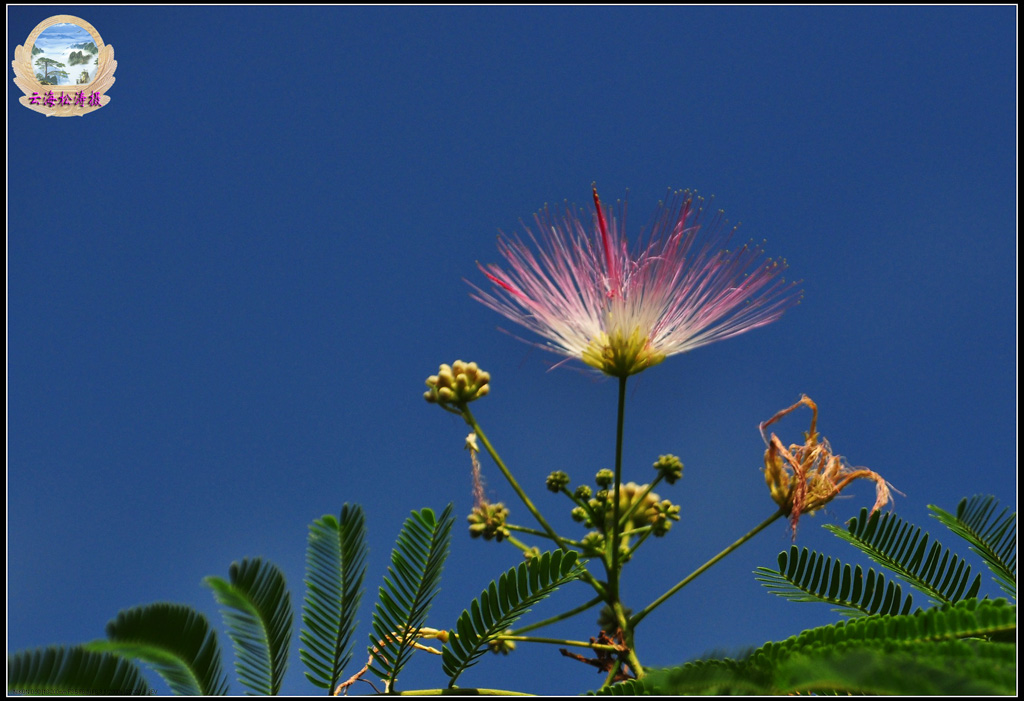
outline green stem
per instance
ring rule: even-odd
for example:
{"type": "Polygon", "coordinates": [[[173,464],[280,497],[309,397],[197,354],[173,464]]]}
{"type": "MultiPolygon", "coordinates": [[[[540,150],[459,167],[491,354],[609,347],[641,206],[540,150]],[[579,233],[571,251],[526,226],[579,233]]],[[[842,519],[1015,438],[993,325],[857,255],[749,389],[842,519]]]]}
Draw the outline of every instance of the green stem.
{"type": "Polygon", "coordinates": [[[639,534],[647,534],[651,532],[653,527],[649,525],[647,526],[643,526],[626,531],[621,532],[620,535],[621,538],[627,538],[634,535],[639,534]]]}
{"type": "Polygon", "coordinates": [[[530,512],[542,527],[547,536],[553,540],[561,549],[568,551],[562,540],[538,510],[506,466],[489,441],[468,407],[463,407],[462,412],[465,420],[472,428],[497,466],[530,512]]]}
{"type": "MultiPolygon", "coordinates": [[[[612,526],[609,541],[610,552],[608,572],[608,596],[607,600],[621,630],[627,650],[625,661],[629,664],[637,677],[643,676],[643,670],[635,653],[633,628],[621,602],[620,581],[620,542],[623,518],[620,509],[620,501],[622,477],[622,462],[625,406],[627,377],[619,377],[614,482],[612,514],[612,526]]],[[[605,685],[612,683],[621,664],[621,656],[609,672],[605,685]]]]}
{"type": "Polygon", "coordinates": [[[781,509],[716,555],[670,589],[664,594],[629,619],[629,627],[633,628],[657,607],[712,566],[781,517],[789,513],[781,509]]]}
{"type": "Polygon", "coordinates": [[[645,672],[637,657],[631,641],[627,653],[627,661],[636,678],[640,678],[644,676],[645,672]]]}
{"type": "Polygon", "coordinates": [[[616,675],[617,675],[620,665],[620,661],[616,660],[609,672],[604,683],[601,688],[609,687],[614,681],[616,675]]]}
{"type": "Polygon", "coordinates": [[[569,497],[580,507],[584,509],[592,524],[598,523],[597,516],[586,500],[582,500],[576,497],[574,493],[569,492],[566,488],[562,488],[561,492],[569,497]]]}
{"type": "Polygon", "coordinates": [[[521,541],[520,541],[512,536],[507,536],[505,539],[509,541],[509,543],[513,545],[519,549],[524,553],[530,552],[532,548],[521,541]]]}
{"type": "Polygon", "coordinates": [[[593,599],[573,609],[533,624],[528,625],[512,631],[512,634],[517,635],[549,625],[569,618],[583,612],[604,600],[604,596],[598,596],[593,599]]]}
{"type": "Polygon", "coordinates": [[[527,527],[519,526],[514,524],[510,524],[506,522],[504,526],[510,530],[546,538],[550,537],[547,533],[527,527]]]}
{"type": "MultiPolygon", "coordinates": [[[[472,413],[467,406],[462,406],[461,410],[463,418],[476,434],[493,460],[521,500],[544,530],[548,537],[554,541],[563,551],[572,552],[537,509],[508,469],[482,430],[472,413]]],[[[598,581],[589,573],[585,573],[582,578],[592,585],[598,593],[603,593],[604,589],[598,581]]]]}
{"type": "Polygon", "coordinates": [[[445,695],[462,696],[482,695],[491,696],[536,696],[533,694],[497,689],[475,688],[457,688],[429,689],[392,692],[396,695],[425,696],[445,695]]]}
{"type": "Polygon", "coordinates": [[[620,495],[622,464],[622,456],[626,386],[627,377],[619,377],[616,445],[614,479],[612,534],[609,542],[611,566],[609,570],[609,594],[614,602],[619,602],[619,571],[620,495]]]}
{"type": "Polygon", "coordinates": [[[626,555],[627,560],[632,557],[637,550],[653,532],[652,527],[648,526],[638,530],[643,530],[645,531],[630,548],[626,555]]]}
{"type": "MultiPolygon", "coordinates": [[[[545,538],[551,538],[547,533],[526,527],[519,526],[512,524],[506,523],[505,527],[510,530],[529,534],[545,538]]],[[[582,547],[582,544],[569,538],[559,537],[560,542],[568,544],[577,547],[582,547]]]]}
{"type": "Polygon", "coordinates": [[[614,652],[618,650],[618,646],[580,641],[538,637],[504,634],[497,637],[501,640],[506,640],[528,642],[554,644],[608,651],[614,652]]]}

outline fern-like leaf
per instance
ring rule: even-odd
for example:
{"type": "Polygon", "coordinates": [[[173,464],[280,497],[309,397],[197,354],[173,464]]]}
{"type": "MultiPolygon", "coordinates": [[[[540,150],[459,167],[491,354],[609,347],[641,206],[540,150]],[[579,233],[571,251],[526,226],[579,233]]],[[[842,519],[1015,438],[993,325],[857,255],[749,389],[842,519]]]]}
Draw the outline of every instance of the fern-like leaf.
{"type": "Polygon", "coordinates": [[[221,612],[236,654],[235,667],[240,683],[259,695],[275,695],[279,692],[287,666],[292,629],[293,611],[284,576],[276,566],[259,558],[232,563],[229,570],[230,582],[218,577],[208,577],[203,580],[212,589],[217,600],[224,608],[221,612]]]}
{"type": "Polygon", "coordinates": [[[413,653],[410,643],[414,642],[427,617],[432,601],[437,594],[443,565],[448,553],[453,522],[452,505],[449,504],[438,519],[430,508],[413,513],[405,522],[392,552],[391,565],[380,590],[373,617],[370,653],[372,660],[370,668],[384,680],[387,690],[392,691],[398,675],[413,653]]]}
{"type": "Polygon", "coordinates": [[[8,693],[15,694],[69,695],[80,694],[100,696],[115,695],[149,695],[153,693],[138,667],[132,661],[110,653],[93,652],[80,647],[51,646],[46,648],[22,651],[8,656],[8,693]]]}
{"type": "Polygon", "coordinates": [[[501,575],[496,582],[492,582],[459,618],[455,629],[442,649],[442,664],[444,671],[450,678],[449,687],[453,687],[461,674],[486,652],[487,645],[504,632],[531,607],[551,594],[560,586],[582,575],[583,569],[577,561],[577,553],[554,551],[531,559],[501,575]]]}
{"type": "Polygon", "coordinates": [[[773,593],[793,601],[828,603],[843,615],[852,616],[879,614],[908,614],[912,607],[912,597],[908,594],[904,600],[900,585],[885,579],[884,575],[871,569],[865,574],[858,564],[854,570],[849,565],[804,548],[800,550],[793,545],[790,550],[781,552],[778,557],[778,571],[763,567],[755,569],[755,579],[773,593]]]}
{"type": "Polygon", "coordinates": [[[857,547],[878,563],[892,570],[902,579],[924,593],[935,602],[945,604],[976,597],[981,585],[981,575],[972,576],[971,568],[963,559],[944,548],[936,541],[929,546],[929,535],[919,528],[904,522],[892,513],[876,512],[869,516],[866,508],[862,508],[859,516],[851,519],[846,530],[830,525],[824,526],[836,535],[857,547]]]}
{"type": "Polygon", "coordinates": [[[106,625],[108,639],[88,643],[82,647],[95,652],[108,652],[145,662],[157,672],[176,695],[225,695],[228,687],[216,634],[204,615],[187,606],[167,603],[158,603],[122,611],[106,625]]]}
{"type": "Polygon", "coordinates": [[[779,643],[768,643],[745,658],[702,660],[652,674],[646,680],[655,693],[670,694],[712,693],[717,694],[867,693],[878,694],[1004,694],[1015,692],[1016,652],[1015,644],[986,642],[980,638],[1015,633],[1016,609],[1005,600],[968,600],[944,607],[917,611],[911,615],[863,617],[806,631],[779,643]]]}
{"type": "Polygon", "coordinates": [[[341,680],[342,672],[352,656],[352,639],[357,623],[355,618],[363,592],[367,552],[365,519],[361,506],[345,504],[338,519],[328,514],[311,523],[307,546],[306,591],[302,618],[304,627],[299,637],[304,647],[299,656],[308,669],[305,676],[315,686],[332,691],[341,680]]]}
{"type": "Polygon", "coordinates": [[[1013,645],[956,640],[939,643],[885,644],[880,646],[856,645],[816,648],[788,659],[774,675],[777,688],[791,689],[790,693],[819,692],[914,696],[1012,695],[1015,690],[1015,652],[1013,645]]]}
{"type": "Polygon", "coordinates": [[[754,652],[754,656],[763,655],[787,654],[816,646],[858,641],[891,640],[897,642],[932,642],[989,636],[1014,631],[1016,627],[1016,607],[1004,599],[968,599],[955,604],[916,611],[907,616],[881,616],[861,617],[818,628],[807,630],[780,643],[770,643],[754,652]]]}
{"type": "Polygon", "coordinates": [[[654,693],[665,695],[701,694],[730,695],[856,694],[921,696],[926,695],[1002,695],[1015,693],[1015,646],[1007,643],[984,643],[958,640],[939,643],[883,644],[847,644],[817,647],[776,660],[773,666],[766,667],[747,660],[702,661],[650,674],[647,683],[654,693]]]}
{"type": "Polygon", "coordinates": [[[1011,597],[1016,598],[1016,515],[1007,507],[997,516],[993,516],[999,502],[992,496],[977,495],[968,499],[962,499],[958,505],[955,516],[933,505],[929,506],[934,516],[955,533],[969,542],[972,550],[981,556],[988,567],[996,576],[997,583],[1011,597]]]}

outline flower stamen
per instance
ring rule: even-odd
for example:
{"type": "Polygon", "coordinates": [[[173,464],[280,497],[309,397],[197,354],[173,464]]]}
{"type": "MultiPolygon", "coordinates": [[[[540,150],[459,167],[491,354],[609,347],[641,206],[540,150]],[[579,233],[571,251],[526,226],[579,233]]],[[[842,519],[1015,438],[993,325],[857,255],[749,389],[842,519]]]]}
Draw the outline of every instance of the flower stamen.
{"type": "Polygon", "coordinates": [[[616,218],[603,206],[595,186],[592,191],[595,210],[590,231],[575,211],[568,210],[560,218],[546,209],[535,215],[538,236],[526,227],[526,239],[499,236],[498,248],[509,268],[477,264],[494,288],[487,293],[474,285],[475,299],[547,340],[540,347],[586,364],[612,376],[625,377],[660,363],[666,358],[773,322],[800,300],[794,284],[780,277],[787,265],[763,257],[762,249],[754,244],[726,250],[732,231],[718,212],[706,220],[701,198],[688,192],[676,193],[675,199],[662,205],[647,236],[638,238],[633,253],[628,250],[622,216],[616,218]]]}

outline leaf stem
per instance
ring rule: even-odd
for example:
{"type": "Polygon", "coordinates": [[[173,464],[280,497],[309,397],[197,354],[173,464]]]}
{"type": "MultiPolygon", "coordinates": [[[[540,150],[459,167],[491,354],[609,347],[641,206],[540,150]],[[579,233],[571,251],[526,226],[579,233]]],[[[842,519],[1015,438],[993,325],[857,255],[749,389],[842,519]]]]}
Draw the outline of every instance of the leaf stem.
{"type": "MultiPolygon", "coordinates": [[[[550,538],[550,535],[542,531],[526,527],[514,525],[506,522],[505,527],[512,531],[515,531],[529,534],[545,538],[550,538]]],[[[582,547],[582,544],[574,540],[560,536],[558,541],[577,547],[582,547]]]]}
{"type": "Polygon", "coordinates": [[[516,547],[524,553],[530,552],[532,548],[521,541],[517,539],[512,536],[507,536],[505,539],[509,541],[509,543],[516,547]]]}
{"type": "Polygon", "coordinates": [[[781,509],[723,550],[675,585],[664,594],[629,619],[629,625],[631,629],[636,627],[641,621],[657,607],[692,581],[705,571],[788,512],[781,509]]]}
{"type": "Polygon", "coordinates": [[[512,635],[517,635],[549,625],[569,618],[583,612],[597,604],[604,601],[604,597],[600,595],[575,608],[557,615],[512,631],[512,635]]]}
{"type": "Polygon", "coordinates": [[[498,635],[498,639],[503,640],[553,644],[587,648],[597,650],[602,650],[615,652],[621,649],[616,645],[552,638],[537,637],[508,634],[498,635]]]}

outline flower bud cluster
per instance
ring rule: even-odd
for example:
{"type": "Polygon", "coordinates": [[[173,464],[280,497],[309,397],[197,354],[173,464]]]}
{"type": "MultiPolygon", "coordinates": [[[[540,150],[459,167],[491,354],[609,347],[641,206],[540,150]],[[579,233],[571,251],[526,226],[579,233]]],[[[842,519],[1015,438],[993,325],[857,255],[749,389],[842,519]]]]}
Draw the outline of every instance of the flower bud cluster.
{"type": "Polygon", "coordinates": [[[669,500],[662,500],[656,507],[656,514],[651,522],[652,532],[655,537],[663,537],[670,529],[673,521],[678,521],[680,518],[680,506],[672,504],[669,500]]]}
{"type": "Polygon", "coordinates": [[[480,370],[475,362],[466,363],[457,359],[452,365],[441,364],[437,375],[433,375],[427,378],[426,383],[429,389],[424,395],[426,402],[444,405],[453,404],[465,404],[488,394],[490,375],[486,371],[480,370]]]}
{"type": "MultiPolygon", "coordinates": [[[[554,493],[564,493],[576,503],[571,511],[572,519],[590,529],[596,529],[586,535],[580,542],[585,556],[605,557],[607,548],[607,539],[611,530],[610,526],[615,515],[614,490],[615,473],[609,469],[601,469],[595,475],[596,491],[586,484],[577,486],[570,495],[568,488],[572,482],[568,474],[561,470],[552,471],[545,480],[546,489],[554,493]]],[[[622,521],[621,532],[649,528],[651,536],[662,537],[671,529],[672,522],[680,520],[680,507],[650,491],[652,485],[629,482],[620,485],[618,499],[618,514],[622,521]]],[[[666,454],[658,457],[653,466],[661,478],[672,485],[682,477],[684,465],[676,455],[666,454]]],[[[620,561],[624,562],[631,558],[630,536],[626,536],[620,544],[620,561]]]]}
{"type": "MultiPolygon", "coordinates": [[[[671,521],[679,521],[680,507],[667,500],[662,500],[655,492],[648,492],[641,498],[649,485],[638,485],[633,482],[620,485],[619,514],[626,514],[639,499],[640,501],[630,515],[628,528],[638,528],[651,525],[653,535],[661,537],[671,528],[671,521]]],[[[604,489],[598,491],[593,498],[588,501],[588,505],[598,522],[594,523],[585,509],[578,507],[572,510],[573,519],[583,523],[588,527],[604,528],[613,518],[614,506],[611,496],[611,490],[604,489]]]]}
{"type": "Polygon", "coordinates": [[[481,536],[488,541],[493,539],[500,542],[511,534],[505,524],[509,511],[502,502],[493,504],[485,502],[473,508],[471,513],[467,518],[470,524],[469,528],[471,537],[476,538],[481,536]]]}
{"type": "Polygon", "coordinates": [[[683,473],[683,464],[677,456],[670,454],[660,456],[653,466],[665,480],[671,485],[681,478],[683,473]]]}
{"type": "Polygon", "coordinates": [[[604,534],[596,531],[592,531],[584,536],[581,543],[585,555],[593,557],[600,557],[604,554],[606,538],[604,534]]]}
{"type": "Polygon", "coordinates": [[[546,485],[549,491],[556,493],[560,492],[564,488],[568,486],[570,482],[570,477],[563,471],[558,470],[550,473],[546,480],[546,485]]]}

